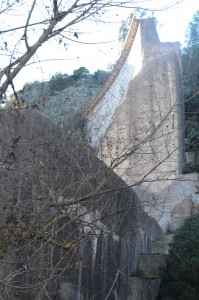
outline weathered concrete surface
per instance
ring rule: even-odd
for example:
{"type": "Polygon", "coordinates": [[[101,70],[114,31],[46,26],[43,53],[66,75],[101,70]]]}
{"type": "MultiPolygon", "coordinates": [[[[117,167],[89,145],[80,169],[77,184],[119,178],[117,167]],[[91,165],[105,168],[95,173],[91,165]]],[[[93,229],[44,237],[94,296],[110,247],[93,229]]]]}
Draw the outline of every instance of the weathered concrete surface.
{"type": "Polygon", "coordinates": [[[99,94],[95,97],[91,103],[83,112],[83,116],[87,118],[87,123],[85,127],[85,134],[90,145],[94,148],[99,148],[101,140],[112,121],[114,113],[122,98],[127,88],[130,81],[140,70],[142,65],[141,42],[141,38],[139,25],[138,21],[134,20],[127,39],[123,50],[121,55],[111,75],[103,87],[99,94]]]}
{"type": "Polygon", "coordinates": [[[129,275],[135,271],[138,252],[150,253],[152,241],[162,238],[163,233],[155,220],[151,218],[144,212],[136,195],[116,174],[111,171],[79,140],[77,136],[73,137],[50,121],[36,110],[26,109],[20,111],[0,111],[0,209],[1,213],[0,222],[0,228],[1,242],[0,246],[1,264],[0,276],[1,286],[1,296],[5,299],[35,299],[42,300],[51,298],[60,299],[79,299],[83,300],[98,299],[126,300],[128,296],[128,285],[129,275]]]}
{"type": "Polygon", "coordinates": [[[166,258],[167,254],[163,254],[156,253],[152,254],[140,254],[138,258],[137,265],[137,269],[142,270],[145,275],[147,276],[151,275],[152,276],[160,276],[161,273],[165,265],[166,258]]]}
{"type": "MultiPolygon", "coordinates": [[[[155,26],[154,19],[149,18],[144,20],[138,20],[139,24],[136,34],[137,44],[134,42],[133,54],[137,46],[137,51],[141,53],[141,68],[137,75],[128,83],[128,87],[119,102],[115,100],[117,103],[117,110],[112,104],[103,102],[106,93],[97,104],[103,106],[103,111],[113,118],[110,125],[105,122],[106,117],[100,109],[100,114],[103,115],[103,119],[95,118],[96,111],[94,107],[89,106],[89,112],[87,115],[87,124],[85,131],[90,144],[95,147],[98,144],[92,143],[97,139],[101,139],[101,146],[99,154],[102,160],[116,172],[129,186],[133,187],[141,200],[146,211],[160,222],[165,232],[170,223],[178,222],[171,219],[174,202],[179,205],[179,199],[169,199],[168,194],[173,197],[173,193],[169,192],[174,189],[174,183],[181,186],[181,179],[180,174],[185,160],[184,147],[183,101],[181,92],[182,80],[181,72],[180,49],[179,43],[160,43],[155,26]],[[105,126],[107,131],[104,136],[98,130],[105,126]],[[110,114],[109,106],[111,106],[115,112],[110,114]],[[96,123],[92,123],[91,119],[95,119],[96,123]],[[179,178],[179,184],[176,183],[179,178]]],[[[189,201],[185,196],[182,200],[189,201]]],[[[189,191],[192,187],[192,183],[190,185],[189,191]]],[[[118,99],[117,94],[114,99],[118,99]]],[[[138,54],[138,62],[140,57],[138,54]]]]}
{"type": "Polygon", "coordinates": [[[181,90],[182,82],[180,56],[180,43],[160,43],[153,18],[142,20],[135,20],[135,24],[139,23],[135,40],[131,48],[127,59],[123,63],[124,67],[132,52],[132,65],[139,61],[140,69],[136,74],[131,71],[133,78],[130,82],[126,80],[127,84],[125,92],[121,94],[120,99],[117,93],[119,85],[116,79],[121,78],[126,79],[123,73],[119,73],[114,82],[114,89],[110,92],[111,87],[98,99],[97,106],[94,100],[88,108],[89,113],[86,114],[87,120],[85,131],[88,141],[92,147],[96,147],[100,143],[95,141],[97,139],[101,141],[101,150],[100,154],[103,161],[115,168],[116,172],[130,185],[139,185],[144,182],[145,189],[155,192],[168,184],[168,180],[172,180],[179,174],[184,160],[183,137],[183,104],[181,90]],[[113,100],[104,100],[110,93],[113,100]],[[102,128],[106,128],[106,132],[102,128]]]}
{"type": "Polygon", "coordinates": [[[160,279],[155,279],[153,280],[133,277],[129,279],[129,295],[128,300],[156,300],[159,292],[160,279]]]}
{"type": "MultiPolygon", "coordinates": [[[[142,59],[142,67],[140,71],[130,82],[127,89],[118,106],[112,118],[112,122],[107,129],[106,133],[101,144],[100,155],[101,159],[113,168],[118,175],[130,186],[132,186],[138,195],[148,213],[160,221],[165,231],[170,221],[170,214],[173,208],[173,204],[177,200],[167,197],[168,193],[173,197],[169,191],[174,187],[173,181],[178,178],[183,166],[184,161],[183,102],[181,91],[182,81],[180,55],[180,47],[179,43],[161,43],[158,38],[153,19],[139,20],[139,29],[136,36],[140,34],[139,40],[142,59]]],[[[98,119],[98,127],[101,128],[102,124],[98,119]]],[[[88,124],[90,124],[90,115],[88,115],[88,124]]],[[[90,138],[91,142],[93,138],[91,134],[90,138]]]]}
{"type": "Polygon", "coordinates": [[[160,278],[161,273],[164,271],[167,254],[153,253],[149,254],[139,254],[138,257],[136,267],[136,272],[131,275],[129,282],[129,295],[128,299],[136,300],[154,300],[158,299],[159,292],[160,278]]]}
{"type": "Polygon", "coordinates": [[[166,234],[163,239],[158,240],[154,240],[152,243],[151,248],[151,253],[154,254],[168,254],[169,252],[170,244],[173,238],[173,234],[166,234]]]}
{"type": "Polygon", "coordinates": [[[192,174],[180,175],[168,186],[154,194],[145,193],[145,191],[137,191],[137,193],[142,199],[143,203],[150,203],[147,207],[148,213],[156,219],[165,232],[169,231],[167,230],[173,231],[180,227],[183,223],[185,218],[189,216],[190,214],[199,211],[199,202],[198,193],[199,189],[198,182],[198,174],[194,173],[192,174]]]}
{"type": "Polygon", "coordinates": [[[136,267],[136,272],[131,275],[129,282],[129,295],[128,299],[136,300],[154,300],[158,299],[159,292],[160,278],[161,273],[164,271],[167,254],[153,253],[155,254],[139,254],[138,257],[136,267]]]}
{"type": "MultiPolygon", "coordinates": [[[[140,182],[143,188],[150,192],[156,192],[170,183],[179,173],[181,169],[182,159],[182,140],[181,136],[182,132],[181,111],[182,108],[180,100],[181,74],[177,56],[175,52],[157,56],[155,51],[155,58],[152,51],[151,58],[146,61],[140,72],[130,83],[127,91],[120,105],[114,115],[112,123],[108,129],[102,143],[101,156],[108,165],[116,165],[115,170],[129,185],[140,186],[140,182]]],[[[153,47],[157,48],[157,44],[153,47]]]]}
{"type": "Polygon", "coordinates": [[[174,231],[182,225],[186,217],[188,217],[191,213],[199,211],[198,186],[198,174],[195,173],[191,174],[181,175],[176,178],[172,183],[156,193],[150,193],[143,189],[137,188],[135,190],[138,196],[149,215],[156,219],[165,233],[168,231],[174,231]]]}

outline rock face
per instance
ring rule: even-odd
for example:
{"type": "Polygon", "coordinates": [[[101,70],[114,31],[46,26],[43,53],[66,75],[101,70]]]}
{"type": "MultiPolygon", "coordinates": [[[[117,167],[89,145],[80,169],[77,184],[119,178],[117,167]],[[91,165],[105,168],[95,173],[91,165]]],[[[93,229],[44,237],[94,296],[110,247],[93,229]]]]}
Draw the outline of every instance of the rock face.
{"type": "Polygon", "coordinates": [[[0,135],[1,139],[0,150],[0,200],[1,222],[0,233],[1,237],[0,250],[1,264],[0,268],[1,294],[4,299],[37,299],[41,300],[48,299],[111,299],[127,300],[128,296],[129,275],[135,271],[139,252],[150,253],[152,249],[152,241],[158,240],[163,237],[163,233],[156,221],[144,212],[136,195],[119,177],[104,165],[82,142],[77,135],[73,136],[56,125],[34,109],[25,109],[16,111],[0,111],[0,135]]]}
{"type": "Polygon", "coordinates": [[[78,121],[80,117],[81,112],[91,101],[96,95],[102,87],[103,84],[88,78],[83,78],[73,82],[68,86],[61,90],[57,88],[53,90],[50,86],[50,82],[41,82],[30,84],[25,84],[23,90],[17,92],[19,99],[24,99],[27,104],[31,106],[37,105],[42,113],[52,120],[57,123],[62,122],[66,124],[70,123],[70,127],[74,127],[78,121]],[[71,124],[72,121],[75,124],[71,124]]]}

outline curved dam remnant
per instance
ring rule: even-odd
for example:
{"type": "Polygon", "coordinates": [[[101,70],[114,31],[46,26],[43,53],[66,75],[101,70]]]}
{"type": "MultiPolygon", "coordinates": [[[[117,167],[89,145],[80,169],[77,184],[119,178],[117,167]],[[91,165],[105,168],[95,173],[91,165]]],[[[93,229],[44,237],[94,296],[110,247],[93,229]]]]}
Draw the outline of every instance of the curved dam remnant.
{"type": "Polygon", "coordinates": [[[184,161],[184,132],[182,84],[180,49],[180,42],[160,42],[156,29],[154,17],[133,21],[130,31],[120,58],[103,89],[83,113],[87,120],[85,127],[85,134],[91,147],[99,149],[99,157],[118,174],[128,185],[133,186],[143,202],[146,209],[150,214],[152,207],[161,202],[161,206],[153,214],[159,221],[164,213],[163,203],[157,199],[156,194],[171,185],[174,180],[181,174],[184,161]]]}

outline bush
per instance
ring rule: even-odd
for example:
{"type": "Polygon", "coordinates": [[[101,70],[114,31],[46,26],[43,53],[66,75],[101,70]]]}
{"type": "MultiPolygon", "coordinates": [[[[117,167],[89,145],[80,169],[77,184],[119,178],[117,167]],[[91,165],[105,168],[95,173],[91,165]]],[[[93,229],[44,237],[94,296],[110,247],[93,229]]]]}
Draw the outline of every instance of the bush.
{"type": "Polygon", "coordinates": [[[138,268],[137,268],[134,273],[129,276],[132,277],[143,278],[144,276],[144,271],[138,268]]]}
{"type": "Polygon", "coordinates": [[[24,99],[18,98],[20,99],[16,99],[14,95],[11,95],[9,100],[10,101],[6,102],[6,104],[4,108],[7,109],[22,109],[28,106],[27,105],[27,104],[24,99]]]}
{"type": "Polygon", "coordinates": [[[197,165],[190,162],[186,162],[188,163],[185,163],[183,167],[182,174],[186,174],[193,173],[197,172],[198,168],[198,167],[197,165]]]}
{"type": "Polygon", "coordinates": [[[63,74],[60,72],[55,73],[51,78],[49,82],[49,86],[50,90],[55,91],[61,91],[67,87],[73,85],[78,80],[84,78],[88,78],[89,74],[89,72],[85,67],[81,67],[78,69],[74,70],[72,75],[70,76],[67,74],[63,74]]]}
{"type": "Polygon", "coordinates": [[[49,86],[51,90],[61,91],[62,90],[66,88],[68,81],[69,76],[67,74],[63,74],[59,72],[56,73],[56,74],[52,76],[49,82],[49,86]]]}
{"type": "Polygon", "coordinates": [[[25,91],[30,90],[34,88],[38,88],[39,86],[43,84],[44,83],[37,80],[33,81],[35,82],[26,82],[23,87],[22,91],[25,91]]]}
{"type": "Polygon", "coordinates": [[[195,214],[190,217],[185,221],[183,226],[176,231],[174,238],[170,246],[170,249],[166,263],[166,268],[162,275],[162,279],[161,283],[160,290],[161,299],[178,300],[199,300],[199,214],[195,214]]]}
{"type": "Polygon", "coordinates": [[[73,75],[70,76],[75,80],[78,80],[83,78],[87,78],[88,77],[90,73],[89,73],[88,69],[87,69],[84,67],[80,67],[80,68],[73,71],[73,75]]]}
{"type": "Polygon", "coordinates": [[[108,78],[110,74],[110,72],[105,71],[98,69],[94,74],[93,76],[95,81],[100,84],[104,84],[108,78]]]}

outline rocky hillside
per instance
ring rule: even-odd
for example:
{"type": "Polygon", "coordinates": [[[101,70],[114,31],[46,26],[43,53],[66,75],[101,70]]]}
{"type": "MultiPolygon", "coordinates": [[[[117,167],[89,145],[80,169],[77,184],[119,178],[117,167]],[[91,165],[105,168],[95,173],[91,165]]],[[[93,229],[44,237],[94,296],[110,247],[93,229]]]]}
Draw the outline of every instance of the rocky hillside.
{"type": "MultiPolygon", "coordinates": [[[[82,67],[82,68],[75,70],[71,76],[64,74],[57,73],[47,82],[39,82],[37,81],[31,84],[25,84],[23,90],[17,92],[18,99],[23,101],[28,106],[36,105],[41,112],[55,122],[61,124],[70,129],[80,127],[83,121],[84,121],[80,113],[99,92],[110,73],[99,70],[93,74],[95,75],[90,74],[86,68],[82,67]],[[80,70],[80,75],[76,76],[74,74],[80,70]]],[[[15,97],[11,96],[11,99],[8,105],[12,106],[15,101],[15,97]]]]}

